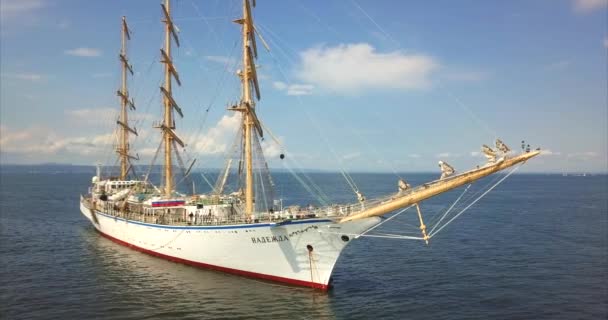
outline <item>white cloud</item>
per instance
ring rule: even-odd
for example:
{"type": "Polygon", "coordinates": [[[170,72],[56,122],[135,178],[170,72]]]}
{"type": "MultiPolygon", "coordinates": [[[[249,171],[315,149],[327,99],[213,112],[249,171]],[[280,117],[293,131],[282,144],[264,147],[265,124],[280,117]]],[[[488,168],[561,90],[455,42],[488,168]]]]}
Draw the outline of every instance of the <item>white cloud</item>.
{"type": "MultiPolygon", "coordinates": [[[[278,157],[283,151],[283,150],[279,144],[277,144],[274,140],[270,139],[267,139],[261,142],[261,143],[264,155],[267,160],[270,159],[278,157]]],[[[278,137],[279,141],[282,145],[283,143],[283,137],[278,137]]]]}
{"type": "Polygon", "coordinates": [[[598,152],[588,151],[586,152],[582,152],[568,153],[567,156],[569,158],[576,158],[585,159],[594,158],[598,156],[598,152]]]}
{"type": "MultiPolygon", "coordinates": [[[[67,116],[77,124],[96,125],[101,126],[114,125],[119,113],[119,106],[113,107],[89,108],[66,110],[64,111],[67,116]]],[[[129,122],[134,121],[150,121],[156,119],[156,116],[149,113],[136,112],[136,113],[129,113],[129,122]]]]}
{"type": "Polygon", "coordinates": [[[236,112],[231,115],[224,115],[215,126],[211,128],[191,146],[196,152],[205,155],[216,155],[225,153],[232,142],[238,129],[241,124],[241,114],[236,112]]]}
{"type": "Polygon", "coordinates": [[[15,18],[21,15],[35,11],[42,8],[46,6],[45,1],[39,0],[2,0],[0,3],[0,16],[2,19],[15,18]]]}
{"type": "Polygon", "coordinates": [[[114,141],[114,136],[112,133],[82,137],[60,137],[51,130],[40,128],[30,128],[18,130],[10,130],[5,127],[0,127],[0,149],[4,153],[11,153],[37,155],[49,155],[63,153],[69,153],[77,155],[102,155],[114,141]]]}
{"type": "Polygon", "coordinates": [[[305,84],[293,84],[288,87],[287,91],[287,95],[296,96],[305,95],[309,95],[311,94],[314,87],[313,85],[305,84]]]}
{"type": "MultiPolygon", "coordinates": [[[[54,129],[39,126],[21,129],[0,126],[0,152],[4,155],[11,155],[30,163],[38,163],[48,161],[56,161],[77,163],[107,159],[108,155],[114,154],[114,146],[117,141],[117,136],[113,131],[103,134],[85,132],[83,136],[63,136],[54,129]]],[[[153,148],[147,145],[143,146],[132,146],[133,152],[146,157],[153,156],[156,152],[156,146],[153,148]]],[[[138,139],[132,141],[138,145],[150,135],[151,131],[141,130],[138,139]]]]}
{"type": "Polygon", "coordinates": [[[406,54],[401,51],[382,53],[377,52],[374,47],[366,43],[359,43],[355,44],[342,44],[335,47],[317,47],[308,49],[300,54],[301,61],[297,69],[297,78],[322,88],[347,93],[368,89],[380,89],[384,88],[397,89],[421,89],[430,86],[430,74],[438,68],[438,63],[431,57],[419,54],[406,54]]]}
{"type": "Polygon", "coordinates": [[[116,110],[112,108],[86,108],[84,109],[65,110],[65,113],[70,116],[81,119],[85,119],[93,117],[104,117],[108,115],[108,114],[112,114],[112,118],[116,114],[116,110]]]}
{"type": "Polygon", "coordinates": [[[16,131],[12,131],[8,129],[8,128],[4,126],[0,126],[0,150],[7,151],[6,148],[10,146],[27,140],[32,137],[32,133],[28,130],[16,131]]]}
{"type": "MultiPolygon", "coordinates": [[[[234,114],[225,115],[218,121],[216,125],[208,130],[200,137],[194,137],[195,141],[188,147],[195,152],[203,156],[220,156],[230,151],[242,123],[242,113],[235,112],[234,114]]],[[[280,144],[283,144],[283,138],[278,136],[279,145],[272,139],[266,139],[261,142],[262,149],[267,160],[273,158],[277,157],[284,152],[280,144]]],[[[156,150],[149,149],[149,152],[155,152],[156,150]]]]}
{"type": "Polygon", "coordinates": [[[33,81],[37,81],[42,79],[42,76],[39,74],[18,74],[17,73],[16,78],[23,80],[33,81]]]}
{"type": "Polygon", "coordinates": [[[283,82],[279,81],[276,81],[272,83],[274,88],[279,90],[283,90],[287,89],[288,85],[283,82]]]}
{"type": "Polygon", "coordinates": [[[409,155],[408,156],[408,157],[413,158],[418,158],[422,157],[418,154],[411,154],[409,155]]]}
{"type": "Polygon", "coordinates": [[[80,48],[71,49],[64,51],[65,54],[74,56],[85,57],[98,57],[102,55],[102,54],[101,50],[94,48],[82,47],[78,47],[80,48]]]}
{"type": "Polygon", "coordinates": [[[561,154],[561,152],[555,152],[549,149],[541,149],[541,151],[540,155],[543,156],[560,156],[561,154]]]}
{"type": "Polygon", "coordinates": [[[225,65],[234,65],[236,64],[236,60],[234,58],[223,56],[218,56],[208,55],[210,56],[205,56],[204,58],[210,61],[225,65]]]}
{"type": "Polygon", "coordinates": [[[118,108],[113,108],[106,107],[102,108],[88,108],[69,110],[64,111],[66,115],[80,123],[93,124],[106,124],[116,120],[118,113],[118,108]]]}
{"type": "Polygon", "coordinates": [[[478,151],[473,151],[469,153],[471,154],[470,155],[473,157],[479,157],[482,153],[478,151]]]}
{"type": "Polygon", "coordinates": [[[608,48],[608,37],[607,37],[603,39],[603,44],[604,48],[608,48]]]}
{"type": "Polygon", "coordinates": [[[25,29],[33,27],[41,27],[44,22],[43,12],[45,8],[54,4],[50,1],[46,0],[0,0],[0,36],[5,37],[12,37],[22,36],[25,29]]]}
{"type": "Polygon", "coordinates": [[[144,148],[140,148],[137,150],[137,154],[141,156],[139,157],[153,157],[156,153],[158,149],[157,147],[142,147],[144,148]]]}
{"type": "Polygon", "coordinates": [[[3,72],[2,77],[7,78],[20,80],[31,81],[33,81],[31,82],[43,80],[46,76],[40,74],[34,73],[4,73],[3,72]]]}
{"type": "Polygon", "coordinates": [[[457,158],[462,156],[462,154],[456,153],[447,152],[443,152],[443,153],[436,154],[436,158],[440,159],[457,158]]]}
{"type": "Polygon", "coordinates": [[[574,0],[574,9],[578,12],[590,12],[596,10],[601,9],[607,6],[608,6],[608,0],[574,0]]]}
{"type": "Polygon", "coordinates": [[[360,157],[361,156],[361,152],[354,152],[352,153],[347,154],[343,156],[342,155],[342,160],[352,160],[360,157]]]}
{"type": "Polygon", "coordinates": [[[313,88],[314,90],[314,86],[309,84],[289,84],[289,85],[283,82],[278,81],[274,81],[276,82],[273,82],[273,87],[278,90],[282,91],[286,91],[287,95],[295,96],[306,95],[311,95],[313,88]]]}

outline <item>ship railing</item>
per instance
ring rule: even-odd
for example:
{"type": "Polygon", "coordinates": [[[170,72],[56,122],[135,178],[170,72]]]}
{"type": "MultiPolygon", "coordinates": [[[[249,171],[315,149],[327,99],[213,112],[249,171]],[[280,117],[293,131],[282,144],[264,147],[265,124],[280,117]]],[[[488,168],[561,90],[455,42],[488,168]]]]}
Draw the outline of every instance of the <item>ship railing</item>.
{"type": "Polygon", "coordinates": [[[325,208],[308,208],[291,212],[287,211],[258,213],[253,219],[243,214],[242,210],[235,206],[233,212],[221,216],[213,215],[197,215],[189,216],[186,210],[178,208],[167,208],[168,211],[145,210],[149,208],[142,204],[127,203],[125,206],[118,202],[107,201],[103,202],[103,211],[108,214],[130,220],[156,224],[185,226],[189,225],[198,226],[213,226],[260,223],[279,223],[288,220],[297,220],[324,217],[341,216],[344,214],[332,214],[325,208]]]}
{"type": "Polygon", "coordinates": [[[311,214],[308,212],[308,216],[300,215],[301,216],[294,215],[290,217],[281,216],[277,216],[272,213],[258,215],[253,219],[248,218],[245,216],[236,214],[222,217],[205,215],[193,216],[194,217],[185,216],[181,213],[175,213],[156,215],[152,215],[140,213],[132,213],[125,216],[127,219],[139,221],[147,223],[151,223],[167,225],[192,226],[212,226],[235,225],[242,224],[265,223],[277,223],[289,220],[295,220],[307,218],[311,218],[311,214]]]}

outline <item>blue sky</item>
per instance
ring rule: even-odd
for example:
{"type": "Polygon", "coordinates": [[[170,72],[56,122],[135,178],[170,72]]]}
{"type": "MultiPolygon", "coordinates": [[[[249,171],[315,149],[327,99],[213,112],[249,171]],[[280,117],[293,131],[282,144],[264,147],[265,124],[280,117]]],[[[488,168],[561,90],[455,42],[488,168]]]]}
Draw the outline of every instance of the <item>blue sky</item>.
{"type": "MultiPolygon", "coordinates": [[[[284,151],[293,164],[305,168],[356,171],[436,171],[437,160],[445,160],[463,170],[485,161],[478,153],[482,144],[491,144],[497,136],[518,151],[522,139],[546,151],[524,168],[528,171],[571,172],[608,172],[607,32],[608,0],[465,1],[291,0],[259,0],[254,12],[257,26],[272,51],[266,52],[259,41],[260,56],[258,61],[262,96],[257,113],[283,144],[281,148],[269,139],[263,144],[271,167],[283,166],[277,155],[284,151]]],[[[0,162],[5,163],[35,163],[54,162],[79,164],[112,163],[113,125],[119,103],[115,93],[119,85],[120,16],[126,15],[133,33],[128,52],[136,73],[130,80],[130,91],[138,107],[132,122],[142,134],[132,144],[145,163],[155,152],[160,134],[150,126],[160,118],[161,105],[158,87],[161,76],[159,52],[162,42],[160,1],[1,0],[0,57],[0,162]]],[[[202,167],[218,167],[233,138],[238,119],[224,110],[226,105],[239,99],[239,84],[233,72],[239,68],[239,27],[230,21],[240,16],[240,0],[174,0],[174,19],[180,30],[181,48],[174,50],[174,59],[183,84],[173,93],[187,117],[177,122],[177,131],[186,139],[188,157],[196,157],[202,167]]]]}

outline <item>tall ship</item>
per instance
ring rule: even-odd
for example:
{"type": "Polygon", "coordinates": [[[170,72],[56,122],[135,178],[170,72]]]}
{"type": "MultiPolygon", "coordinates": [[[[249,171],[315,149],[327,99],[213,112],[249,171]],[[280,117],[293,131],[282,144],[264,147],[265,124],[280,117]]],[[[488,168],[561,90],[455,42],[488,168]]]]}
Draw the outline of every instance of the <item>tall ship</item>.
{"type": "Polygon", "coordinates": [[[176,167],[180,167],[182,176],[188,176],[193,163],[185,167],[178,151],[185,146],[176,129],[175,118],[184,114],[173,96],[173,84],[182,85],[172,57],[172,45],[179,45],[178,33],[171,14],[170,0],[165,0],[161,5],[164,27],[164,47],[159,51],[164,71],[164,82],[160,89],[163,106],[162,121],[154,126],[160,130],[160,145],[154,158],[160,155],[162,171],[159,187],[153,184],[147,175],[138,179],[133,172],[133,162],[139,158],[133,155],[130,146],[130,138],[137,135],[137,130],[129,124],[129,112],[136,109],[128,90],[128,76],[133,73],[126,50],[130,35],[126,19],[122,18],[122,48],[119,56],[122,69],[122,85],[117,94],[122,104],[117,122],[118,142],[116,149],[119,165],[119,174],[115,176],[102,176],[100,168],[92,179],[89,191],[80,197],[80,210],[101,235],[115,242],[151,255],[177,262],[239,275],[325,290],[330,287],[332,272],[341,253],[348,244],[409,208],[417,215],[420,235],[411,239],[428,242],[438,230],[427,230],[420,205],[423,201],[509,168],[516,168],[541,152],[523,148],[521,152],[513,152],[501,141],[497,139],[495,149],[484,145],[482,149],[488,160],[486,164],[458,173],[449,164],[440,161],[441,176],[437,179],[412,188],[405,180],[397,180],[397,192],[369,200],[356,189],[353,204],[330,204],[318,207],[284,207],[274,198],[273,183],[260,142],[267,130],[256,114],[256,104],[261,98],[255,62],[258,54],[256,42],[258,35],[252,13],[256,1],[242,0],[242,17],[233,22],[240,24],[242,40],[242,67],[237,73],[242,86],[239,101],[227,109],[240,115],[240,124],[234,145],[233,156],[228,159],[211,192],[203,194],[185,194],[177,191],[176,167]],[[234,187],[229,193],[226,187],[232,178],[234,187]]]}

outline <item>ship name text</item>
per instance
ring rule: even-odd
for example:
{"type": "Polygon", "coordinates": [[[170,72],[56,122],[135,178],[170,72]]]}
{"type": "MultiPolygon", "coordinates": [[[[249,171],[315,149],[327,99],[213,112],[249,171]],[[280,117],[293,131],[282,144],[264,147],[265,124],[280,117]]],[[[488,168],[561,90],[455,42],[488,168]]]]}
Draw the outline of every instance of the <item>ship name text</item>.
{"type": "Polygon", "coordinates": [[[251,239],[252,243],[256,244],[271,243],[278,242],[289,241],[289,239],[287,235],[278,235],[276,236],[256,237],[252,237],[251,239]]]}

